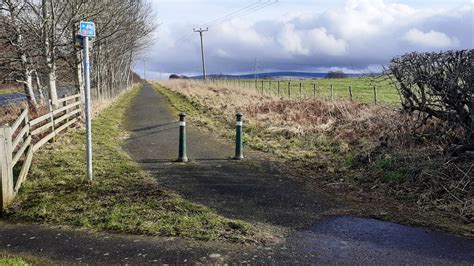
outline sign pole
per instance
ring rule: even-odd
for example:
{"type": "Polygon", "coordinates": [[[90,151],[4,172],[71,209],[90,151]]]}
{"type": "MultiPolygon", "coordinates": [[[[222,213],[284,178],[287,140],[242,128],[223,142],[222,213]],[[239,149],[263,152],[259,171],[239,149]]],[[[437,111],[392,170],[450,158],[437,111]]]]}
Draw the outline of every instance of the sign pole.
{"type": "Polygon", "coordinates": [[[90,81],[90,72],[89,49],[89,37],[95,37],[96,33],[95,24],[92,22],[81,21],[80,26],[80,33],[83,38],[84,52],[84,58],[83,62],[84,66],[84,79],[85,105],[86,139],[86,149],[87,171],[87,175],[90,181],[93,181],[92,150],[92,143],[91,120],[91,104],[90,81]]]}
{"type": "Polygon", "coordinates": [[[90,73],[89,50],[89,37],[84,36],[84,70],[85,102],[86,136],[86,148],[87,170],[87,175],[91,182],[93,180],[92,159],[92,143],[91,120],[91,110],[90,87],[90,73]]]}

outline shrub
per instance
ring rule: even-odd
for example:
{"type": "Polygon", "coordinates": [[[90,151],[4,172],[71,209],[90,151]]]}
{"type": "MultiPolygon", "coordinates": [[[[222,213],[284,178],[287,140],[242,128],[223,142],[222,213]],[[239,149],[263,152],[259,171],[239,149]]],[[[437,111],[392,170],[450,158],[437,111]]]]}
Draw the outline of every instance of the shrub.
{"type": "Polygon", "coordinates": [[[425,117],[422,121],[425,123],[430,117],[435,117],[447,122],[452,126],[462,128],[464,136],[462,146],[454,151],[457,153],[469,150],[474,150],[474,136],[473,132],[474,124],[474,101],[473,74],[474,50],[469,50],[451,51],[435,53],[410,53],[393,59],[389,65],[390,72],[396,80],[402,100],[402,105],[405,110],[411,113],[417,112],[425,117]]]}
{"type": "Polygon", "coordinates": [[[187,79],[188,77],[183,75],[173,74],[172,73],[169,77],[170,81],[172,79],[187,79]]]}
{"type": "Polygon", "coordinates": [[[341,78],[345,78],[348,76],[342,71],[329,71],[326,76],[325,78],[330,79],[341,78]]]}

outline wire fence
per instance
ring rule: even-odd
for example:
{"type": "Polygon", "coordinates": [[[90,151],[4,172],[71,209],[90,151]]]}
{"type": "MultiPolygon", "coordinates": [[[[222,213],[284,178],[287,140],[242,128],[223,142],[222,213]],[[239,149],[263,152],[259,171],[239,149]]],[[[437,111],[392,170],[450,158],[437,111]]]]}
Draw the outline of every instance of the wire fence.
{"type": "Polygon", "coordinates": [[[400,105],[400,96],[394,85],[387,79],[365,78],[324,79],[316,80],[280,80],[258,79],[254,80],[244,79],[215,79],[205,81],[218,86],[228,86],[237,88],[254,90],[260,94],[280,97],[284,99],[304,100],[313,99],[320,99],[332,101],[353,101],[365,103],[396,105],[400,105]]]}

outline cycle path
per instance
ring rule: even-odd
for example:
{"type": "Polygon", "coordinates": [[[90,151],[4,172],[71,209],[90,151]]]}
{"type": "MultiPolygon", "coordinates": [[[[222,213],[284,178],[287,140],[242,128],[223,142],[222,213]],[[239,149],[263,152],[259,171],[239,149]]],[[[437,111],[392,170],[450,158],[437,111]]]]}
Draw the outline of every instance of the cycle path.
{"type": "Polygon", "coordinates": [[[194,264],[198,263],[279,264],[433,264],[474,265],[474,240],[424,229],[363,218],[326,216],[342,204],[323,192],[306,189],[304,185],[279,172],[275,164],[262,158],[259,153],[247,153],[249,158],[241,162],[227,160],[233,153],[233,142],[216,139],[208,133],[199,132],[192,124],[188,124],[188,143],[190,164],[173,163],[177,156],[178,123],[165,98],[159,94],[150,85],[146,85],[134,100],[128,113],[127,124],[130,135],[124,146],[131,156],[153,175],[162,185],[180,194],[188,200],[205,205],[226,217],[240,219],[257,225],[280,229],[286,234],[278,243],[262,245],[247,245],[218,242],[203,242],[174,238],[135,236],[88,232],[84,230],[28,224],[11,224],[0,221],[0,250],[12,253],[25,253],[37,256],[43,256],[61,264],[85,263],[90,264],[194,264]]]}

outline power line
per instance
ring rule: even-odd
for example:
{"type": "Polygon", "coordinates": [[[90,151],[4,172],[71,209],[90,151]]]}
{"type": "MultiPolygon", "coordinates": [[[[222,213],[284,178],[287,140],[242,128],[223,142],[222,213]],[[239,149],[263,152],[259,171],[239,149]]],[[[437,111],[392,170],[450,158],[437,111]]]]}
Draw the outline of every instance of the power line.
{"type": "MultiPolygon", "coordinates": [[[[260,0],[259,1],[250,5],[245,7],[238,10],[225,15],[224,16],[217,19],[210,21],[212,22],[207,22],[197,26],[198,27],[205,27],[205,26],[214,22],[217,20],[219,20],[225,18],[238,12],[240,12],[248,8],[258,5],[263,1],[260,0]]],[[[176,43],[187,40],[191,37],[192,33],[188,33],[181,36],[180,37],[176,42],[176,43]]]]}
{"type": "Polygon", "coordinates": [[[272,1],[268,1],[264,2],[260,5],[252,8],[242,13],[233,15],[221,20],[215,22],[206,26],[211,27],[216,26],[226,22],[231,21],[238,18],[242,17],[260,10],[278,3],[279,0],[274,0],[272,1]]]}
{"type": "MultiPolygon", "coordinates": [[[[198,27],[203,28],[201,27],[205,27],[210,24],[222,19],[226,18],[231,15],[235,15],[234,14],[259,5],[261,4],[262,0],[260,0],[257,2],[252,4],[238,10],[225,15],[219,18],[213,20],[209,22],[207,22],[197,26],[198,27]]],[[[178,42],[183,41],[189,38],[192,34],[188,33],[183,35],[178,39],[177,43],[178,42]]],[[[264,1],[267,2],[268,0],[264,1]]]]}
{"type": "Polygon", "coordinates": [[[275,2],[275,0],[267,0],[263,1],[259,1],[253,4],[240,9],[236,11],[230,13],[222,17],[213,20],[202,25],[200,26],[206,26],[208,27],[212,25],[216,25],[223,22],[233,18],[236,17],[247,14],[252,11],[257,10],[264,7],[271,2],[275,2]]]}
{"type": "MultiPolygon", "coordinates": [[[[221,17],[200,25],[199,27],[205,27],[210,28],[238,18],[242,17],[260,10],[273,5],[277,4],[280,0],[266,0],[264,1],[259,1],[251,5],[245,7],[221,17]]],[[[175,43],[177,49],[182,46],[191,38],[192,34],[188,33],[189,34],[182,35],[175,43]]]]}

